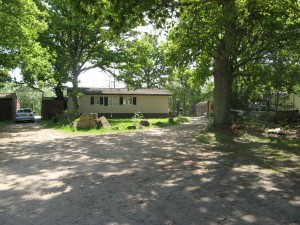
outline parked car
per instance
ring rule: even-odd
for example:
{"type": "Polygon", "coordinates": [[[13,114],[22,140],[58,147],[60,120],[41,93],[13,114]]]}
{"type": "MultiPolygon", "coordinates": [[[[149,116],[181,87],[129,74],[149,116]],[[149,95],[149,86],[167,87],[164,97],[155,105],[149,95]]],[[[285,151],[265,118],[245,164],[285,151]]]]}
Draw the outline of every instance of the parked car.
{"type": "Polygon", "coordinates": [[[258,104],[254,104],[249,107],[250,118],[255,118],[266,119],[271,121],[275,118],[276,114],[275,113],[275,109],[269,105],[268,109],[266,105],[258,104]]]}
{"type": "Polygon", "coordinates": [[[15,117],[15,122],[26,121],[36,122],[35,121],[34,113],[31,108],[19,108],[21,109],[17,110],[15,117]]]}
{"type": "Polygon", "coordinates": [[[252,104],[254,105],[250,105],[249,109],[251,110],[249,111],[260,111],[264,112],[269,111],[274,111],[276,110],[272,107],[270,105],[268,109],[266,105],[256,104],[252,104]]]}
{"type": "Polygon", "coordinates": [[[231,114],[236,116],[240,116],[238,117],[243,116],[245,115],[245,111],[244,110],[232,109],[231,110],[231,114]]]}

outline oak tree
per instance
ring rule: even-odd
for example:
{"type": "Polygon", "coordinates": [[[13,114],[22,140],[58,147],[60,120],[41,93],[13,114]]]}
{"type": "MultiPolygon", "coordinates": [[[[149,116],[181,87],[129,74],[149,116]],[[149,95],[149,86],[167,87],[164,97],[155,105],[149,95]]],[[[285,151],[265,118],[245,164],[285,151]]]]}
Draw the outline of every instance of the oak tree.
{"type": "Polygon", "coordinates": [[[36,81],[35,77],[38,77],[45,80],[50,74],[48,69],[50,65],[49,63],[50,57],[47,53],[46,49],[42,48],[38,40],[39,33],[46,29],[47,25],[43,19],[46,15],[38,9],[33,0],[1,0],[0,3],[0,75],[0,81],[10,80],[8,72],[18,67],[21,68],[21,71],[24,76],[23,79],[34,84],[36,81]]]}

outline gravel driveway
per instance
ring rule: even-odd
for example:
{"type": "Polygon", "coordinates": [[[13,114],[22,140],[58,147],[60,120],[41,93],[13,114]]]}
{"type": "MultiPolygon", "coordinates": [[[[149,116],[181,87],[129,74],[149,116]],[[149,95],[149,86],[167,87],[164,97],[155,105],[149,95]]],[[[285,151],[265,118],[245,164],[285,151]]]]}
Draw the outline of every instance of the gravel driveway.
{"type": "Polygon", "coordinates": [[[138,225],[143,224],[154,225],[239,224],[300,224],[300,187],[281,174],[260,167],[239,162],[223,152],[218,151],[212,146],[203,145],[197,141],[197,132],[205,127],[207,121],[203,119],[195,119],[192,123],[169,128],[145,130],[140,132],[87,136],[75,136],[44,128],[37,124],[15,124],[0,132],[0,225],[63,225],[68,224],[93,225],[138,225]]]}

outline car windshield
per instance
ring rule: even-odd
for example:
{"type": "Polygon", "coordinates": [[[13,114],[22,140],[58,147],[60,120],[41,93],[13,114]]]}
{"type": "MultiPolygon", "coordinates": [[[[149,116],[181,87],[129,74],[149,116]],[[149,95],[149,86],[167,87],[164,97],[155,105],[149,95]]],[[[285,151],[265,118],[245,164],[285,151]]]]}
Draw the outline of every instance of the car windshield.
{"type": "Polygon", "coordinates": [[[30,109],[20,109],[16,112],[21,113],[30,113],[33,111],[30,109]]]}

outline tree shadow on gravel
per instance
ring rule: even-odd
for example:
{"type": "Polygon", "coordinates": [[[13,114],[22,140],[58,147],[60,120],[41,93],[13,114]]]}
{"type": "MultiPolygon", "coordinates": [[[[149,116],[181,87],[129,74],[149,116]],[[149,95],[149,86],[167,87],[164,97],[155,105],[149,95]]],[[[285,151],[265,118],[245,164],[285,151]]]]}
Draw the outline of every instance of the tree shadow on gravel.
{"type": "MultiPolygon", "coordinates": [[[[220,145],[200,143],[198,134],[205,126],[200,124],[130,133],[63,138],[59,138],[42,142],[11,142],[5,145],[0,144],[1,182],[0,224],[105,224],[151,224],[186,225],[203,224],[298,224],[300,199],[298,187],[288,179],[272,172],[261,172],[262,168],[253,161],[249,163],[244,159],[233,157],[231,151],[220,151],[220,145]]],[[[224,149],[231,146],[223,145],[224,149]]]]}
{"type": "MultiPolygon", "coordinates": [[[[252,134],[237,135],[229,132],[224,132],[220,130],[214,130],[210,132],[214,137],[206,143],[210,142],[214,139],[215,148],[223,152],[228,153],[237,161],[245,165],[256,165],[263,168],[273,170],[279,172],[284,173],[288,176],[293,176],[294,180],[300,184],[300,172],[299,168],[300,158],[300,153],[299,149],[300,145],[300,140],[297,138],[286,138],[282,137],[276,138],[261,135],[256,133],[252,134]]],[[[205,134],[200,135],[200,140],[208,136],[206,132],[205,134]]]]}
{"type": "Polygon", "coordinates": [[[24,132],[28,132],[28,133],[32,132],[36,132],[45,128],[39,124],[39,121],[33,122],[35,123],[25,121],[24,122],[12,123],[8,124],[4,127],[0,128],[0,138],[11,138],[18,135],[19,133],[24,132]]]}

